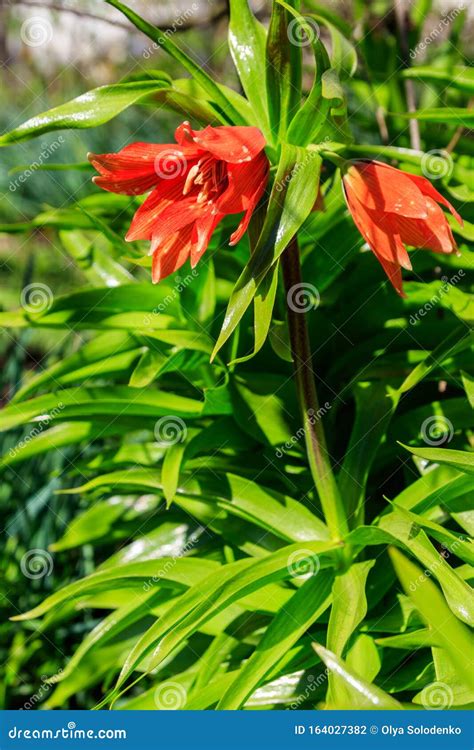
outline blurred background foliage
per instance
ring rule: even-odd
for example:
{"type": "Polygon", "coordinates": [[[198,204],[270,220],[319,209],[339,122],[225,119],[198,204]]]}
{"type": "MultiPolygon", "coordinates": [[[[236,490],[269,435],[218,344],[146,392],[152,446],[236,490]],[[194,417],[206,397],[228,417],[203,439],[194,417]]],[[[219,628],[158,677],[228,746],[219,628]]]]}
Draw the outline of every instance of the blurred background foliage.
{"type": "MultiPolygon", "coordinates": [[[[132,540],[137,528],[153,530],[153,494],[120,496],[121,509],[109,523],[110,499],[100,507],[105,516],[77,529],[78,541],[58,545],[51,575],[26,581],[19,564],[29,549],[45,550],[63,538],[72,521],[89,506],[83,495],[55,495],[56,491],[79,483],[72,466],[114,468],[114,441],[106,438],[99,446],[67,445],[60,450],[41,453],[3,470],[0,497],[3,544],[0,563],[4,580],[0,608],[1,707],[20,708],[35,695],[34,705],[92,708],[111,684],[124,643],[114,639],[100,651],[101,662],[84,659],[76,682],[69,681],[53,701],[45,677],[63,671],[67,659],[102,616],[100,596],[92,609],[83,608],[72,622],[61,612],[48,628],[29,622],[12,624],[7,618],[30,609],[65,584],[89,574],[132,540]],[[103,522],[105,532],[94,537],[90,529],[103,522]]],[[[344,385],[365,365],[364,342],[371,339],[366,354],[372,375],[399,384],[421,357],[419,349],[397,323],[430,300],[429,292],[421,293],[417,281],[434,285],[460,268],[472,274],[472,256],[468,247],[474,239],[473,134],[449,120],[437,123],[420,123],[423,150],[455,149],[454,170],[442,183],[451,186],[451,200],[462,204],[467,226],[457,235],[463,250],[462,258],[415,253],[416,274],[408,307],[387,290],[376,262],[369,254],[344,256],[345,249],[360,250],[356,230],[344,212],[338,185],[327,190],[327,222],[303,245],[304,277],[314,281],[324,299],[314,318],[311,337],[323,366],[322,379],[340,396],[327,418],[335,455],[342,460],[348,436],[340,426],[351,422],[356,408],[344,385]],[[351,311],[374,288],[386,322],[379,320],[376,303],[352,318],[351,311]],[[396,344],[386,336],[391,326],[401,335],[396,344]],[[339,253],[344,265],[335,267],[331,258],[339,253]],[[321,252],[312,252],[315,235],[321,252]],[[337,218],[337,234],[328,231],[337,218]]],[[[94,270],[81,258],[66,216],[43,218],[51,209],[66,208],[98,193],[91,182],[93,171],[83,164],[87,152],[115,151],[134,140],[170,142],[179,117],[154,104],[130,108],[106,125],[89,131],[61,131],[60,147],[45,158],[41,168],[31,170],[40,150],[48,153],[59,137],[54,133],[1,150],[0,224],[27,224],[27,231],[0,232],[0,310],[17,309],[23,288],[38,279],[59,294],[94,284],[94,270]],[[51,165],[80,165],[75,169],[47,169],[51,165]],[[27,170],[33,171],[21,184],[15,180],[27,170]],[[28,223],[43,215],[35,227],[28,223]]],[[[1,101],[0,128],[2,132],[91,88],[158,68],[175,77],[183,76],[175,63],[155,49],[113,9],[97,0],[53,4],[0,0],[1,101]],[[55,31],[51,39],[39,46],[25,44],[20,33],[24,21],[36,16],[49,19],[55,31]]],[[[406,109],[406,83],[394,9],[390,0],[324,0],[304,6],[338,18],[354,41],[360,62],[352,85],[347,87],[350,123],[357,142],[409,147],[411,143],[406,121],[396,115],[406,109]]],[[[418,108],[465,106],[469,87],[449,86],[454,66],[470,66],[474,50],[474,21],[472,4],[443,23],[459,3],[418,0],[411,3],[407,41],[409,53],[424,39],[431,39],[408,62],[441,73],[441,82],[426,76],[413,80],[418,108]]],[[[432,411],[427,402],[453,418],[457,431],[450,448],[465,447],[470,423],[460,400],[463,390],[454,368],[472,366],[466,353],[440,376],[408,396],[393,428],[393,441],[382,445],[375,473],[371,473],[367,493],[370,516],[379,514],[383,496],[394,497],[417,472],[424,474],[423,459],[410,460],[402,448],[393,450],[395,439],[416,443],[418,426],[432,411]],[[452,396],[452,412],[437,403],[452,396]]],[[[179,43],[220,80],[235,88],[239,85],[227,49],[228,4],[214,0],[196,0],[185,23],[176,25],[190,3],[136,1],[133,9],[179,36],[179,43]]],[[[4,329],[0,335],[1,397],[3,405],[47,365],[63,360],[88,339],[88,332],[34,328],[4,329]]],[[[279,473],[254,454],[265,446],[272,454],[281,437],[298,429],[298,419],[269,437],[276,414],[268,413],[250,431],[243,425],[241,439],[248,466],[249,477],[264,474],[267,485],[280,492],[289,491],[286,471],[291,475],[290,491],[305,495],[311,485],[299,445],[279,473]]],[[[251,368],[242,368],[241,396],[247,409],[258,408],[259,375],[271,372],[277,382],[289,369],[275,353],[279,341],[277,334],[251,368]]],[[[227,249],[222,231],[213,241],[218,306],[223,304],[248,252],[245,242],[235,252],[227,249]]],[[[182,508],[170,510],[161,533],[175,549],[186,550],[187,541],[200,527],[182,508]]],[[[426,351],[452,333],[464,315],[443,304],[433,311],[425,330],[426,351]]],[[[387,679],[390,692],[412,697],[433,665],[424,653],[411,658],[412,677],[387,679]]],[[[103,197],[100,210],[119,235],[132,215],[129,199],[110,201],[103,197]]],[[[210,560],[236,554],[231,545],[221,544],[219,528],[211,530],[200,542],[210,560]]],[[[22,425],[2,436],[2,455],[6,455],[28,431],[22,425]]],[[[141,269],[122,253],[122,272],[148,284],[148,269],[141,269]]],[[[200,386],[211,377],[202,358],[187,365],[200,386]]],[[[210,634],[196,633],[188,646],[191,652],[203,654],[209,646],[210,634]]],[[[173,675],[187,670],[190,656],[184,649],[168,672],[173,675]]],[[[240,649],[245,656],[259,628],[244,627],[240,649]]],[[[268,24],[270,2],[251,3],[260,21],[268,24]]],[[[116,383],[126,385],[135,363],[120,370],[116,383]]],[[[286,409],[296,414],[291,388],[284,392],[286,409]]],[[[212,287],[211,271],[202,274],[200,290],[212,287]]],[[[94,384],[108,384],[113,372],[91,378],[94,384]]],[[[184,394],[188,387],[187,378],[171,373],[184,394]]],[[[139,424],[133,423],[131,443],[140,444],[139,424]]],[[[333,401],[335,396],[322,385],[321,402],[333,401]]],[[[305,53],[305,74],[310,81],[310,56],[305,53]]],[[[231,654],[231,665],[239,663],[239,648],[231,654]]],[[[273,697],[263,695],[262,705],[272,706],[273,697]]],[[[190,309],[196,310],[196,301],[188,291],[190,309]]],[[[131,644],[136,637],[132,627],[127,636],[131,644]]],[[[390,654],[383,668],[390,675],[390,654]]],[[[85,236],[93,237],[85,219],[85,236]]],[[[244,342],[251,339],[244,328],[244,342]]]]}

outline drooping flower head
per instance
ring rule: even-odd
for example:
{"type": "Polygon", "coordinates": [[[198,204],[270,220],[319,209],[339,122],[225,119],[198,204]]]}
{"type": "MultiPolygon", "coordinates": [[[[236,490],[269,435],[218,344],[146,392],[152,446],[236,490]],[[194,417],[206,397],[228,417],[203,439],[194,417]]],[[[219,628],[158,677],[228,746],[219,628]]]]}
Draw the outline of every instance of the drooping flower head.
{"type": "Polygon", "coordinates": [[[94,182],[104,189],[116,193],[135,195],[151,191],[135,214],[126,237],[127,241],[138,240],[151,240],[152,278],[155,283],[180,268],[189,257],[193,269],[209,244],[212,233],[224,216],[245,212],[241,222],[230,238],[230,245],[236,244],[245,233],[252,215],[266,187],[269,173],[269,162],[264,152],[265,140],[260,130],[254,127],[209,126],[202,130],[194,131],[188,122],[183,122],[175,132],[176,144],[154,144],[139,142],[131,144],[117,153],[103,154],[89,154],[89,160],[101,175],[94,178],[94,182]]]}
{"type": "Polygon", "coordinates": [[[365,240],[378,259],[397,292],[403,297],[401,268],[412,269],[411,263],[405,245],[427,249],[440,253],[457,253],[457,247],[446,217],[439,204],[446,206],[461,225],[463,221],[451,204],[423,177],[408,173],[377,161],[358,160],[351,163],[343,177],[343,186],[347,204],[356,225],[365,240]]]}

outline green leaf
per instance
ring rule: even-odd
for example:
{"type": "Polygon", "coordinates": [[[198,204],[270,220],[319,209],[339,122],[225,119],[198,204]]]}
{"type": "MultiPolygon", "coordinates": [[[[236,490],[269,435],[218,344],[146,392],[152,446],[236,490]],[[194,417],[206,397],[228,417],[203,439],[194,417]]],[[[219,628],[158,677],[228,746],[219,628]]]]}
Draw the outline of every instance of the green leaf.
{"type": "Polygon", "coordinates": [[[371,709],[381,710],[388,709],[393,710],[402,708],[401,704],[378,687],[362,678],[356,673],[341,659],[329,650],[320,645],[314,643],[313,648],[332,674],[339,678],[340,684],[344,686],[345,695],[344,699],[339,698],[337,705],[331,704],[330,709],[371,709]]]}
{"type": "Polygon", "coordinates": [[[459,706],[463,706],[474,703],[474,687],[472,679],[470,683],[466,683],[459,675],[452,661],[444,650],[435,644],[432,650],[433,659],[436,675],[436,681],[427,684],[420,693],[413,697],[413,703],[422,705],[427,708],[431,708],[459,706]]]}
{"type": "Polygon", "coordinates": [[[433,82],[440,82],[443,86],[443,90],[448,86],[474,95],[474,69],[463,66],[456,66],[451,70],[442,70],[438,69],[433,66],[417,66],[402,71],[402,77],[418,80],[433,82]]]}
{"type": "Polygon", "coordinates": [[[178,396],[172,393],[153,391],[149,389],[139,393],[134,389],[123,386],[97,388],[71,388],[37,397],[20,404],[14,403],[0,411],[0,432],[31,421],[49,422],[54,419],[64,420],[73,416],[118,415],[123,411],[129,416],[155,417],[171,415],[175,417],[195,418],[201,414],[203,406],[202,402],[183,396],[178,396]]]}
{"type": "Polygon", "coordinates": [[[260,285],[254,298],[254,346],[253,350],[250,354],[239,357],[230,362],[228,366],[231,366],[248,361],[254,357],[261,349],[265,343],[272,321],[272,317],[278,283],[279,273],[279,261],[277,261],[269,270],[260,285]]]}
{"type": "Polygon", "coordinates": [[[103,571],[98,571],[85,578],[70,584],[52,594],[40,604],[29,611],[10,619],[17,621],[37,618],[70,599],[77,600],[81,597],[92,592],[106,590],[115,585],[121,586],[158,578],[165,585],[178,584],[178,588],[184,589],[198,582],[209,573],[220,568],[219,564],[213,561],[203,559],[181,558],[177,559],[163,557],[158,560],[141,561],[113,567],[103,571]]]}
{"type": "MultiPolygon", "coordinates": [[[[409,550],[423,565],[425,569],[424,575],[437,577],[451,611],[461,620],[472,626],[474,622],[474,593],[467,583],[457,574],[456,569],[452,568],[443,555],[439,554],[425,533],[418,524],[413,522],[411,515],[404,511],[395,510],[394,512],[382,517],[379,523],[380,527],[391,534],[409,550]]],[[[450,551],[453,547],[452,541],[448,547],[450,551]]],[[[458,546],[462,546],[459,541],[458,546]]]]}
{"type": "Polygon", "coordinates": [[[123,430],[123,424],[119,421],[109,424],[105,424],[99,421],[95,423],[90,421],[79,421],[67,422],[45,429],[48,425],[47,420],[43,420],[12,448],[0,458],[0,469],[49,452],[57,451],[61,448],[85,442],[88,443],[99,438],[103,438],[116,434],[120,434],[123,430]]]}
{"type": "Polygon", "coordinates": [[[139,102],[164,88],[169,87],[169,78],[163,74],[163,80],[141,81],[108,85],[94,89],[66,103],[31,118],[18,127],[0,137],[0,146],[5,146],[17,142],[27,140],[48,132],[64,129],[79,129],[95,127],[106,123],[130,106],[139,102]]]}
{"type": "Polygon", "coordinates": [[[353,76],[356,71],[358,62],[355,48],[349,40],[341,32],[337,27],[327,20],[319,15],[314,15],[315,20],[325,25],[329,31],[331,39],[331,50],[330,57],[332,66],[339,73],[344,74],[349,77],[353,76]]]}
{"type": "Polygon", "coordinates": [[[342,655],[350,637],[365,617],[367,610],[367,602],[365,590],[368,575],[375,563],[374,559],[359,563],[355,563],[344,573],[336,577],[333,587],[333,602],[330,615],[327,634],[328,647],[338,656],[342,655]]]}
{"type": "Polygon", "coordinates": [[[281,140],[285,140],[286,130],[294,112],[301,105],[301,45],[298,38],[293,36],[292,22],[287,11],[281,4],[273,3],[267,37],[266,60],[266,84],[269,116],[272,133],[281,140]]]}
{"type": "Polygon", "coordinates": [[[134,592],[132,600],[127,604],[114,611],[102,620],[89,632],[65,667],[56,677],[55,683],[67,679],[81,663],[83,659],[97,649],[102,647],[132,625],[151,612],[152,608],[163,599],[163,593],[152,589],[151,591],[134,592]]]}
{"type": "Polygon", "coordinates": [[[320,171],[322,162],[321,158],[316,152],[284,144],[281,151],[281,157],[270,199],[264,226],[254,251],[247,265],[236,283],[228,305],[224,322],[212,356],[214,357],[233,332],[251,303],[259,287],[272,265],[277,261],[312,210],[318,193],[320,171]]]}
{"type": "Polygon", "coordinates": [[[217,706],[217,710],[236,710],[242,706],[280,660],[328,607],[331,599],[330,593],[333,575],[323,572],[311,576],[278,613],[267,629],[258,646],[227,690],[217,706]]]}
{"type": "Polygon", "coordinates": [[[186,69],[197,82],[208,92],[228,123],[235,124],[244,124],[245,121],[222,90],[202,68],[180,49],[169,36],[143,19],[131,9],[117,0],[106,0],[106,2],[116,8],[128,18],[132,24],[146,35],[156,44],[163,49],[186,69]]]}
{"type": "Polygon", "coordinates": [[[348,66],[352,70],[357,60],[352,46],[340,33],[335,26],[330,23],[322,16],[302,15],[282,0],[277,1],[293,18],[289,25],[290,33],[298,38],[302,31],[306,36],[313,49],[315,69],[312,87],[303,104],[297,108],[289,126],[287,138],[289,142],[305,145],[318,141],[328,140],[330,136],[340,139],[342,135],[347,134],[345,101],[343,91],[340,85],[337,70],[342,66],[348,66]],[[332,39],[333,63],[335,67],[330,70],[330,61],[324,45],[321,41],[318,20],[329,27],[332,39]],[[300,30],[294,29],[297,24],[300,30]],[[336,133],[332,131],[336,125],[336,133]]]}
{"type": "Polygon", "coordinates": [[[348,518],[353,519],[353,527],[357,522],[363,509],[366,487],[369,473],[379,447],[386,433],[389,423],[397,405],[398,400],[383,382],[368,383],[360,382],[355,385],[354,391],[356,406],[356,416],[350,439],[338,479],[341,495],[344,499],[348,518]]]}
{"type": "Polygon", "coordinates": [[[456,354],[471,348],[473,340],[472,333],[456,329],[430,353],[426,357],[405,379],[397,391],[398,396],[410,390],[434,370],[456,354]]]}
{"type": "Polygon", "coordinates": [[[424,517],[414,513],[393,503],[393,508],[410,522],[419,526],[425,530],[429,536],[431,536],[444,545],[449,552],[448,554],[453,554],[471,565],[474,565],[474,544],[470,541],[458,536],[442,526],[424,517]]]}
{"type": "Polygon", "coordinates": [[[347,653],[346,662],[348,667],[367,681],[372,682],[379,673],[381,666],[381,658],[375,641],[371,636],[364,634],[360,634],[356,639],[353,645],[347,653]]]}
{"type": "Polygon", "coordinates": [[[163,491],[168,507],[174,499],[179,483],[180,472],[186,447],[183,434],[182,439],[170,446],[166,452],[163,463],[162,470],[162,479],[163,491]]]}
{"type": "MultiPolygon", "coordinates": [[[[65,250],[75,261],[84,274],[94,286],[117,286],[121,284],[128,284],[134,280],[131,274],[111,256],[110,245],[104,237],[89,238],[84,232],[77,230],[61,230],[59,234],[59,238],[65,250]]],[[[92,220],[92,214],[88,213],[88,217],[92,220]]]]}
{"type": "Polygon", "coordinates": [[[294,565],[296,559],[300,567],[305,560],[309,563],[323,553],[336,549],[339,544],[332,542],[306,542],[304,546],[300,544],[290,545],[259,560],[246,559],[224,566],[218,575],[214,574],[181,597],[176,606],[144,634],[128,657],[123,667],[117,683],[116,690],[120,688],[143,659],[159,642],[161,647],[148,664],[148,670],[154,669],[181,642],[205,622],[220,611],[251,593],[262,589],[270,583],[292,577],[298,571],[294,565]]]}
{"type": "MultiPolygon", "coordinates": [[[[43,326],[61,328],[91,329],[98,328],[132,329],[134,333],[138,330],[145,334],[164,328],[183,326],[179,298],[173,288],[165,284],[156,285],[135,283],[116,287],[105,287],[82,290],[54,298],[51,290],[45,292],[43,303],[31,309],[12,313],[0,313],[0,325],[9,326],[43,326]]],[[[174,343],[173,333],[169,333],[170,343],[174,343]]],[[[196,339],[201,338],[203,334],[195,333],[196,339]]]]}
{"type": "Polygon", "coordinates": [[[442,464],[432,469],[422,476],[418,480],[407,487],[398,495],[394,498],[394,502],[398,507],[402,507],[422,513],[434,506],[441,505],[449,507],[452,501],[467,493],[472,484],[471,476],[446,465],[442,464]]]}
{"type": "Polygon", "coordinates": [[[141,355],[130,377],[129,386],[136,388],[143,388],[151,384],[158,376],[166,364],[170,359],[159,352],[147,348],[141,355]]]}
{"type": "MultiPolygon", "coordinates": [[[[227,510],[233,509],[236,514],[255,523],[260,523],[263,527],[289,541],[320,540],[327,540],[329,535],[326,527],[320,519],[301,503],[289,497],[233,474],[226,475],[230,492],[230,498],[219,500],[219,504],[227,510]]],[[[222,494],[225,498],[225,491],[224,486],[222,494]]]]}
{"type": "Polygon", "coordinates": [[[266,137],[269,138],[269,127],[265,81],[262,73],[265,63],[266,32],[261,23],[257,21],[246,0],[230,0],[229,41],[229,48],[243,88],[248,99],[252,106],[258,125],[266,137]]]}
{"type": "Polygon", "coordinates": [[[429,108],[408,113],[397,112],[395,117],[412,118],[422,121],[446,123],[450,125],[456,125],[470,129],[474,124],[474,109],[458,107],[447,107],[443,108],[429,108]]]}
{"type": "MultiPolygon", "coordinates": [[[[367,577],[375,562],[373,559],[365,562],[353,564],[346,572],[336,577],[332,591],[332,604],[327,633],[327,647],[337,656],[342,656],[350,637],[365,617],[367,612],[367,602],[365,590],[367,577]]],[[[344,688],[341,696],[339,685],[339,681],[335,674],[329,675],[328,695],[327,700],[330,705],[337,705],[340,700],[344,700],[344,688]]]]}
{"type": "Polygon", "coordinates": [[[292,393],[286,378],[274,375],[268,375],[262,380],[250,373],[247,377],[234,377],[231,382],[232,388],[232,399],[234,408],[235,418],[240,427],[254,439],[275,447],[291,439],[293,432],[293,424],[290,420],[291,415],[288,411],[288,403],[293,404],[292,393]]]}
{"type": "Polygon", "coordinates": [[[474,453],[465,451],[455,450],[440,448],[423,448],[408,446],[401,443],[399,444],[413,454],[430,462],[444,464],[461,470],[470,473],[474,473],[474,453]]]}
{"type": "Polygon", "coordinates": [[[376,639],[376,643],[383,648],[391,648],[407,650],[418,649],[438,645],[433,633],[428,627],[416,630],[398,635],[379,638],[376,639]]]}
{"type": "Polygon", "coordinates": [[[423,574],[419,567],[409,560],[398,549],[391,549],[390,554],[395,570],[407,594],[413,601],[426,623],[432,629],[435,639],[442,647],[468,685],[471,684],[472,676],[471,666],[466,656],[471,653],[474,645],[472,636],[468,628],[452,614],[438,588],[429,577],[423,574]]]}
{"type": "Polygon", "coordinates": [[[461,373],[463,385],[471,407],[474,408],[474,377],[465,372],[461,373]]]}
{"type": "Polygon", "coordinates": [[[12,402],[19,402],[24,400],[40,389],[45,389],[54,385],[69,383],[74,381],[77,372],[85,369],[85,377],[89,377],[91,373],[95,373],[94,366],[110,357],[120,353],[137,349],[137,341],[127,333],[121,332],[108,332],[107,334],[99,335],[86,343],[76,352],[69,356],[63,358],[34,376],[21,388],[17,391],[12,402]]]}

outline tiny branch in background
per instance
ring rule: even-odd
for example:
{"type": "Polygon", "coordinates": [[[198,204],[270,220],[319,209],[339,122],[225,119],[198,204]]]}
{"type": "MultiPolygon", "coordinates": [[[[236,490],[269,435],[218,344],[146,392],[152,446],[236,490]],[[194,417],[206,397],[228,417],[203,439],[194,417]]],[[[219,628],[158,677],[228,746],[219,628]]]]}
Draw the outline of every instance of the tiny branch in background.
{"type": "MultiPolygon", "coordinates": [[[[468,129],[461,125],[457,128],[447,146],[445,150],[448,153],[452,153],[456,147],[459,141],[465,132],[468,129]]],[[[472,109],[474,106],[474,97],[471,97],[468,102],[467,109],[472,109]]]]}
{"type": "MultiPolygon", "coordinates": [[[[72,14],[76,16],[106,23],[123,29],[129,32],[136,33],[136,29],[129,24],[112,18],[108,18],[79,8],[69,6],[65,6],[55,3],[47,3],[40,0],[18,0],[17,6],[36,7],[56,12],[63,12],[72,14]]],[[[170,22],[159,23],[159,28],[163,31],[181,32],[195,28],[205,28],[217,22],[228,15],[227,3],[226,3],[218,9],[214,15],[202,21],[193,22],[191,21],[182,21],[178,28],[170,22]]]]}
{"type": "MultiPolygon", "coordinates": [[[[410,54],[408,38],[409,22],[408,6],[406,0],[394,0],[394,8],[403,67],[410,68],[410,54]]],[[[408,112],[415,112],[417,108],[414,82],[408,78],[404,80],[404,85],[408,112]]],[[[412,149],[421,150],[421,141],[420,137],[419,124],[416,119],[410,119],[409,124],[410,140],[412,149]]]]}

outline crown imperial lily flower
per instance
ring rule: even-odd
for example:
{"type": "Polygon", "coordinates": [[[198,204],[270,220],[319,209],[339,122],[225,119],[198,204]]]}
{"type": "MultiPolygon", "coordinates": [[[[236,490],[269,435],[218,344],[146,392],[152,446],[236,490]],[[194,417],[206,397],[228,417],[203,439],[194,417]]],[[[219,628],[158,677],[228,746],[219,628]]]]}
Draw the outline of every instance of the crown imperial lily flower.
{"type": "Polygon", "coordinates": [[[405,245],[413,246],[447,254],[457,252],[457,247],[445,215],[439,204],[445,205],[462,226],[462,219],[449,202],[423,177],[408,173],[377,161],[355,160],[343,175],[343,186],[347,204],[356,226],[379,261],[397,292],[403,297],[401,267],[411,270],[411,263],[405,245]]]}
{"type": "Polygon", "coordinates": [[[230,237],[230,245],[236,244],[245,233],[252,215],[266,187],[269,173],[269,162],[264,152],[265,140],[260,130],[254,127],[219,126],[194,131],[188,122],[183,122],[175,132],[176,144],[132,143],[117,153],[103,154],[89,154],[89,160],[101,175],[94,177],[94,182],[104,189],[116,193],[135,195],[151,191],[133,218],[126,240],[151,240],[152,278],[155,283],[180,268],[189,257],[193,269],[209,244],[212,233],[225,215],[245,212],[240,224],[230,237]]]}

